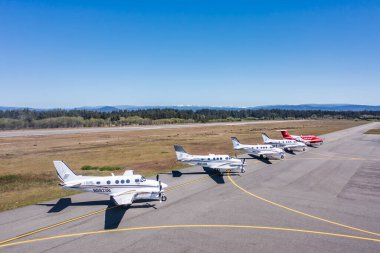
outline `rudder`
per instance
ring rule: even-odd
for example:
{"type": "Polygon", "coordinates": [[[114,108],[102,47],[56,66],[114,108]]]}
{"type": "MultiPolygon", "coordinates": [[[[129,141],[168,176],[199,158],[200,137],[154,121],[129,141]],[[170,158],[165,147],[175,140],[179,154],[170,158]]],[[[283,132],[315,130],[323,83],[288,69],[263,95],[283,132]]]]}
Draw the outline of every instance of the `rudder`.
{"type": "Polygon", "coordinates": [[[53,161],[55,167],[58,175],[59,179],[64,182],[75,180],[77,177],[77,175],[62,161],[53,161]]]}

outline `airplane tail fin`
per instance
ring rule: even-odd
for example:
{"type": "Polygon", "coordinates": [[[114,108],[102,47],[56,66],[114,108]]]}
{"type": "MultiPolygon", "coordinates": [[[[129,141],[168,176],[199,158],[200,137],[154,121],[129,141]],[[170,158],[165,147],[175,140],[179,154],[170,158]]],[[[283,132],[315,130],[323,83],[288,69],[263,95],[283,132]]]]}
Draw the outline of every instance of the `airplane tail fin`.
{"type": "Polygon", "coordinates": [[[282,130],[280,131],[283,137],[284,138],[291,137],[291,136],[288,132],[287,130],[282,130]]]}
{"type": "Polygon", "coordinates": [[[65,182],[75,180],[78,176],[62,161],[53,161],[55,167],[59,178],[62,182],[65,182]]]}
{"type": "Polygon", "coordinates": [[[270,142],[271,139],[269,137],[266,133],[262,133],[262,138],[264,142],[265,143],[270,142]]]}
{"type": "Polygon", "coordinates": [[[235,149],[239,149],[240,145],[241,145],[239,141],[236,137],[231,137],[232,142],[234,150],[235,149]]]}
{"type": "Polygon", "coordinates": [[[175,152],[177,157],[177,160],[180,160],[188,155],[188,153],[186,152],[182,146],[178,145],[174,145],[175,152]]]}

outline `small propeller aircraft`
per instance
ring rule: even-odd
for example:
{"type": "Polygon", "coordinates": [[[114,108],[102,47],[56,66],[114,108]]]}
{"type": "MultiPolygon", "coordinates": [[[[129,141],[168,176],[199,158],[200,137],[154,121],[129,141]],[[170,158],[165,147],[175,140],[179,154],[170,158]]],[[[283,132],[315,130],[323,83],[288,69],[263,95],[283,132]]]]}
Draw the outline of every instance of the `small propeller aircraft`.
{"type": "Polygon", "coordinates": [[[76,175],[63,161],[53,161],[54,165],[56,169],[58,176],[61,181],[60,186],[65,189],[79,190],[101,194],[108,195],[113,202],[117,205],[130,206],[135,200],[162,201],[168,200],[164,193],[164,189],[167,188],[167,184],[159,182],[159,176],[157,175],[156,180],[149,180],[140,175],[134,175],[132,170],[126,170],[122,176],[115,176],[112,172],[112,176],[101,177],[76,175]]]}
{"type": "Polygon", "coordinates": [[[306,146],[304,143],[295,141],[296,140],[289,140],[285,139],[279,140],[270,139],[268,135],[264,133],[262,133],[262,137],[265,144],[268,144],[282,149],[286,151],[304,151],[306,150],[306,146]]]}
{"type": "Polygon", "coordinates": [[[299,136],[295,135],[290,135],[287,130],[279,130],[281,133],[284,139],[293,140],[295,140],[299,142],[302,142],[309,146],[315,146],[322,145],[323,143],[323,139],[319,137],[312,135],[304,135],[299,136]]]}
{"type": "Polygon", "coordinates": [[[278,159],[276,160],[282,159],[286,156],[283,150],[279,148],[277,148],[271,145],[251,145],[241,144],[237,138],[235,137],[231,137],[232,142],[234,150],[242,150],[249,154],[253,155],[258,156],[263,159],[278,159]]]}
{"type": "Polygon", "coordinates": [[[237,173],[235,172],[245,173],[245,159],[232,158],[228,155],[217,155],[213,154],[205,155],[190,155],[184,150],[182,146],[178,145],[174,145],[174,147],[178,162],[179,161],[191,165],[196,165],[215,170],[222,174],[226,172],[230,172],[237,173]]]}

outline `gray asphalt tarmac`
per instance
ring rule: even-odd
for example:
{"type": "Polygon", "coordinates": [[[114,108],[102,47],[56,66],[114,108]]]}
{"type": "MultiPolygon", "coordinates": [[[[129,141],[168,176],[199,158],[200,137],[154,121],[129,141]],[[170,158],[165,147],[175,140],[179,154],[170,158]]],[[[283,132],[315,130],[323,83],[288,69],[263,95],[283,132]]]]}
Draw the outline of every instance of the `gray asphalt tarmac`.
{"type": "Polygon", "coordinates": [[[309,148],[305,153],[287,154],[285,160],[268,163],[254,159],[247,160],[247,170],[245,174],[228,177],[212,176],[206,174],[202,168],[194,167],[172,173],[162,174],[160,179],[170,186],[167,192],[168,201],[160,203],[156,202],[135,204],[129,209],[109,206],[109,201],[102,196],[87,193],[0,213],[0,246],[1,252],[198,252],[380,252],[380,136],[362,134],[369,129],[379,127],[380,123],[372,123],[365,125],[324,135],[325,144],[317,148],[309,148]]]}
{"type": "MultiPolygon", "coordinates": [[[[0,131],[0,137],[7,137],[30,136],[37,136],[54,135],[73,134],[88,133],[111,132],[123,132],[143,130],[164,129],[182,128],[201,127],[217,126],[240,125],[248,125],[257,124],[272,123],[276,123],[287,122],[283,120],[276,121],[270,120],[272,121],[257,121],[235,122],[227,122],[205,123],[179,124],[165,125],[158,125],[136,126],[110,127],[79,128],[57,129],[45,129],[23,130],[18,130],[0,131]]],[[[299,121],[307,121],[305,120],[296,120],[299,121]]]]}

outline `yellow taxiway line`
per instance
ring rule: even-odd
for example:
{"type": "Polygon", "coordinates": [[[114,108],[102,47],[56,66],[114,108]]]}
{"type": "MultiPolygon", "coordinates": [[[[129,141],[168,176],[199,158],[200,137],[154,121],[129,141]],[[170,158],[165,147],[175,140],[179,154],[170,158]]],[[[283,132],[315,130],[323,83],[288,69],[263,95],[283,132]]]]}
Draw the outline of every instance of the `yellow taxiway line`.
{"type": "Polygon", "coordinates": [[[39,242],[49,240],[83,236],[111,233],[131,231],[151,230],[160,229],[187,229],[192,228],[196,229],[205,228],[234,229],[252,229],[261,230],[280,231],[295,232],[337,237],[352,239],[362,240],[376,242],[380,243],[380,239],[359,236],[355,236],[346,234],[333,233],[320,231],[306,230],[293,228],[273,227],[264,226],[242,225],[224,225],[212,224],[208,225],[204,224],[195,224],[193,225],[174,225],[152,226],[139,227],[125,228],[109,230],[103,230],[87,232],[74,233],[33,239],[16,242],[0,245],[0,248],[31,243],[35,242],[39,242]]]}
{"type": "Polygon", "coordinates": [[[326,219],[313,215],[294,209],[278,203],[272,201],[265,198],[259,196],[245,189],[240,186],[231,178],[229,174],[227,176],[234,186],[235,186],[240,190],[249,195],[255,198],[270,204],[287,210],[304,216],[318,220],[342,227],[361,232],[377,236],[380,236],[380,234],[378,233],[358,228],[351,226],[346,225],[326,219]]]}

